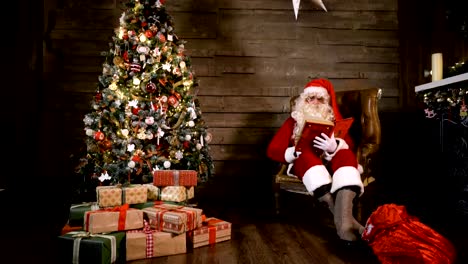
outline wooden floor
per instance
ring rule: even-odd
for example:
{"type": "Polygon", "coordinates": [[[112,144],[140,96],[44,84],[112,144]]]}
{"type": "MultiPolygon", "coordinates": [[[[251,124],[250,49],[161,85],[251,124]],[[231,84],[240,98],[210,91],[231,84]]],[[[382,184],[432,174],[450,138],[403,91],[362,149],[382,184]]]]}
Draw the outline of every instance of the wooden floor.
{"type": "Polygon", "coordinates": [[[168,263],[252,263],[258,264],[281,263],[337,263],[356,263],[364,264],[379,263],[371,251],[365,249],[359,252],[351,252],[340,246],[337,239],[331,218],[331,214],[322,208],[314,208],[307,213],[307,205],[303,210],[292,214],[288,211],[287,216],[277,217],[272,215],[270,210],[264,210],[267,208],[252,208],[248,210],[235,208],[227,209],[218,208],[211,212],[204,210],[209,214],[231,221],[233,225],[231,240],[214,245],[189,250],[187,254],[156,258],[149,260],[140,260],[129,262],[135,264],[153,263],[151,264],[168,263]],[[321,216],[313,213],[321,213],[321,216]]]}
{"type": "MultiPolygon", "coordinates": [[[[367,264],[380,263],[369,248],[352,251],[342,247],[337,238],[330,213],[326,209],[319,206],[308,196],[286,193],[281,195],[283,207],[280,216],[275,215],[270,203],[265,202],[266,198],[257,198],[237,203],[209,203],[200,205],[206,215],[220,218],[232,222],[232,239],[212,246],[207,246],[195,249],[191,249],[185,254],[133,261],[128,263],[137,264],[147,264],[222,263],[253,263],[258,264],[267,263],[330,263],[367,264]]],[[[4,207],[1,225],[4,229],[0,237],[2,244],[0,248],[0,263],[4,264],[13,263],[39,263],[52,264],[59,263],[56,259],[57,253],[55,245],[57,233],[60,227],[57,223],[58,216],[51,213],[58,207],[47,208],[47,201],[37,205],[32,201],[23,207],[14,206],[4,207]]],[[[455,223],[449,218],[445,221],[433,222],[457,247],[460,257],[456,264],[466,264],[468,259],[466,251],[468,243],[467,237],[463,233],[466,229],[466,223],[463,230],[459,229],[460,225],[455,223]]]]}

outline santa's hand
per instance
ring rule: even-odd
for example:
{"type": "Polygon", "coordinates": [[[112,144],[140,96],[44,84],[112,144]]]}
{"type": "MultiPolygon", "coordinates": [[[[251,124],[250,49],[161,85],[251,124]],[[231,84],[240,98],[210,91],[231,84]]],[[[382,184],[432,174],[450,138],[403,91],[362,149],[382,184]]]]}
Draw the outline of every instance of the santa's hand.
{"type": "Polygon", "coordinates": [[[297,159],[302,152],[299,152],[295,151],[295,147],[288,147],[285,152],[285,158],[286,162],[290,163],[297,159]]]}
{"type": "Polygon", "coordinates": [[[335,140],[334,133],[329,138],[326,134],[322,133],[321,132],[321,136],[316,136],[313,142],[314,144],[313,146],[317,148],[321,149],[329,153],[333,153],[336,150],[337,146],[337,141],[335,140]]]}

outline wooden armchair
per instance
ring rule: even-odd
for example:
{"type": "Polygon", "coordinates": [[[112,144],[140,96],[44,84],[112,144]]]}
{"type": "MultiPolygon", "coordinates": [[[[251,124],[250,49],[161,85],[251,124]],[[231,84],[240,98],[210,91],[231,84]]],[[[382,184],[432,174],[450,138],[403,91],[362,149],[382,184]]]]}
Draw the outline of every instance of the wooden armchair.
{"type": "MultiPolygon", "coordinates": [[[[367,89],[336,92],[336,99],[341,113],[344,118],[353,116],[355,120],[349,132],[355,143],[358,148],[357,153],[358,162],[363,166],[363,172],[361,175],[364,185],[367,186],[375,180],[373,173],[376,165],[376,159],[381,141],[381,125],[378,113],[378,102],[381,96],[382,90],[377,88],[369,88],[367,89]]],[[[281,164],[278,172],[274,177],[273,186],[275,201],[276,213],[280,214],[280,190],[309,195],[301,180],[297,178],[286,175],[287,165],[281,164]]],[[[361,217],[361,208],[358,203],[356,207],[357,212],[355,217],[359,220],[361,217]]],[[[290,101],[291,108],[297,96],[293,96],[290,101]]]]}

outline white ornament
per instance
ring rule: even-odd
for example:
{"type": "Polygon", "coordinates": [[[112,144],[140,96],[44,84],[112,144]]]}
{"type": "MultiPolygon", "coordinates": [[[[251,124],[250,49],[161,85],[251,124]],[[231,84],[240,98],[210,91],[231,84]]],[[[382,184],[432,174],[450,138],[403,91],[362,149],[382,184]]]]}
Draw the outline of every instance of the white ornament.
{"type": "Polygon", "coordinates": [[[182,153],[179,149],[175,154],[175,156],[177,160],[181,160],[183,157],[183,151],[182,153]]]}
{"type": "Polygon", "coordinates": [[[164,168],[167,168],[165,169],[170,168],[171,164],[170,161],[165,161],[163,164],[164,168]]]}
{"type": "Polygon", "coordinates": [[[186,135],[185,138],[186,141],[190,141],[191,139],[191,135],[186,135]]]}
{"type": "Polygon", "coordinates": [[[107,170],[104,174],[103,172],[100,177],[97,178],[102,182],[106,180],[110,180],[112,178],[108,175],[107,170]]]}
{"type": "Polygon", "coordinates": [[[154,117],[150,116],[151,117],[147,117],[145,120],[145,123],[149,125],[150,125],[154,124],[155,120],[154,121],[154,117]]]}
{"type": "Polygon", "coordinates": [[[92,137],[94,134],[94,130],[90,129],[86,129],[86,135],[92,137]]]}
{"type": "Polygon", "coordinates": [[[135,148],[135,145],[133,144],[128,144],[127,147],[127,151],[129,152],[133,152],[135,148]]]}
{"type": "Polygon", "coordinates": [[[128,163],[128,167],[131,168],[135,168],[135,164],[136,165],[134,161],[131,161],[128,163]]]}

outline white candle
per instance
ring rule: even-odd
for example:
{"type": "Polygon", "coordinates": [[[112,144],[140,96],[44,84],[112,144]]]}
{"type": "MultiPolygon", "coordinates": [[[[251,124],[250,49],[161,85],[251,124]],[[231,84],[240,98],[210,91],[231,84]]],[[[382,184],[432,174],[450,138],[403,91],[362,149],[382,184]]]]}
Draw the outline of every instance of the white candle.
{"type": "Polygon", "coordinates": [[[437,81],[442,79],[443,73],[443,60],[442,53],[436,53],[432,54],[432,81],[437,81]]]}

